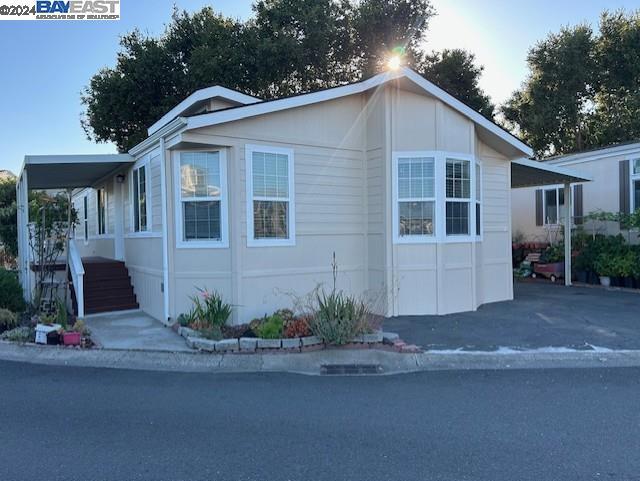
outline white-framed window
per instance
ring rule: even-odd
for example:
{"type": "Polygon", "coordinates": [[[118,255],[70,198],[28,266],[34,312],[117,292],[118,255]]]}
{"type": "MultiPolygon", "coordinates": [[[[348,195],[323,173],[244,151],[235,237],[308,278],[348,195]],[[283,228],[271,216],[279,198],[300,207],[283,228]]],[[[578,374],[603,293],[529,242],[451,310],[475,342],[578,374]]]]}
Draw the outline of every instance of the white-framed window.
{"type": "Polygon", "coordinates": [[[474,193],[475,203],[475,234],[478,238],[482,237],[482,166],[479,162],[475,162],[475,189],[474,193]]]}
{"type": "Polygon", "coordinates": [[[208,150],[206,151],[183,151],[175,152],[174,159],[176,194],[176,243],[178,248],[217,248],[228,247],[227,200],[228,198],[226,152],[222,150],[208,150]]]}
{"type": "Polygon", "coordinates": [[[638,159],[632,159],[630,169],[631,177],[631,209],[633,213],[640,208],[640,158],[638,159]]]}
{"type": "Polygon", "coordinates": [[[83,214],[84,244],[88,244],[89,239],[88,214],[88,196],[86,193],[83,197],[83,214]]]}
{"type": "Polygon", "coordinates": [[[131,232],[146,232],[150,231],[151,210],[150,193],[150,153],[138,160],[135,164],[131,174],[131,232]]]}
{"type": "Polygon", "coordinates": [[[393,206],[394,212],[394,238],[399,242],[429,241],[435,238],[436,230],[436,157],[425,153],[421,154],[417,152],[393,155],[393,180],[396,199],[393,206]]]}
{"type": "Polygon", "coordinates": [[[97,212],[97,235],[107,235],[107,208],[108,204],[107,195],[106,189],[102,188],[96,190],[97,212]]]}
{"type": "Polygon", "coordinates": [[[410,152],[394,152],[392,158],[393,238],[395,243],[463,242],[479,240],[482,234],[482,218],[481,164],[468,154],[433,151],[414,151],[410,152]]]}
{"type": "Polygon", "coordinates": [[[551,188],[547,188],[543,190],[543,217],[545,225],[558,225],[563,224],[565,212],[564,205],[565,205],[564,198],[564,187],[553,187],[551,188]]]}
{"type": "Polygon", "coordinates": [[[447,157],[445,167],[445,182],[446,212],[445,216],[446,224],[446,236],[466,236],[470,235],[471,229],[471,212],[472,164],[470,160],[466,159],[451,157],[447,157]]]}
{"type": "Polygon", "coordinates": [[[292,149],[268,146],[247,145],[245,149],[246,163],[247,203],[247,246],[286,246],[295,245],[295,213],[294,154],[292,149]]]}

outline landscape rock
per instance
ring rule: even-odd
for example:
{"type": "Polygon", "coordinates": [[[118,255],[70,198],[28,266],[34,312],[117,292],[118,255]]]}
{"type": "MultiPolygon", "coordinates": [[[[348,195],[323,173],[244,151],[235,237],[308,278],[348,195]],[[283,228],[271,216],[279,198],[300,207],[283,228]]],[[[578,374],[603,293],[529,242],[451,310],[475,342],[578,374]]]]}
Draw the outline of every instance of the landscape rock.
{"type": "Polygon", "coordinates": [[[258,338],[257,341],[257,348],[262,349],[276,349],[281,347],[281,339],[266,339],[258,338]]]}

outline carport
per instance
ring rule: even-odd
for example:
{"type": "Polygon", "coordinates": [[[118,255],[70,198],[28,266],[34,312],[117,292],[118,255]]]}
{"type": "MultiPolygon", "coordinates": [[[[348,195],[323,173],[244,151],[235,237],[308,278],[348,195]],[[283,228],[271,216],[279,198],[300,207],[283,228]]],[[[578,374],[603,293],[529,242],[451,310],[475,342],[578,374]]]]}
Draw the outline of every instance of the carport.
{"type": "Polygon", "coordinates": [[[571,236],[573,204],[571,185],[592,181],[590,177],[569,169],[546,164],[542,162],[529,159],[520,159],[511,163],[511,189],[520,188],[546,186],[562,184],[564,188],[564,200],[565,204],[564,227],[565,269],[565,285],[570,286],[572,266],[571,253],[571,236]]]}
{"type": "MultiPolygon", "coordinates": [[[[38,190],[71,191],[92,186],[134,162],[133,157],[128,154],[89,154],[85,155],[26,155],[16,186],[18,213],[17,217],[19,266],[20,278],[26,301],[32,301],[33,280],[30,271],[32,259],[29,244],[29,221],[28,194],[30,190],[38,190]]],[[[84,272],[80,257],[75,249],[74,242],[69,242],[68,259],[74,284],[79,289],[78,295],[79,312],[84,315],[82,296],[82,276],[84,272]]],[[[122,223],[122,219],[116,225],[116,237],[124,236],[123,227],[118,228],[122,223]]],[[[123,202],[118,197],[115,202],[123,202]]]]}

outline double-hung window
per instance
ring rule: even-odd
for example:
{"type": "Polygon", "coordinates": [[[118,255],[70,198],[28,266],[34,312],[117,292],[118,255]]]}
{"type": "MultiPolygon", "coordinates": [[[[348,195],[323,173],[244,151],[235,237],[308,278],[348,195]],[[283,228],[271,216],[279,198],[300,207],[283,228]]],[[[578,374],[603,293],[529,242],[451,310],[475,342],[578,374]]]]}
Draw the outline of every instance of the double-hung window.
{"type": "Polygon", "coordinates": [[[294,158],[292,149],[262,146],[246,146],[247,213],[247,246],[276,245],[295,245],[294,188],[294,158]]]}
{"type": "Polygon", "coordinates": [[[132,230],[135,232],[144,232],[149,230],[149,213],[150,209],[149,202],[149,163],[143,163],[137,167],[134,167],[132,174],[132,230]]]}
{"type": "Polygon", "coordinates": [[[107,221],[107,194],[105,189],[99,189],[96,191],[97,205],[97,235],[103,235],[107,234],[107,229],[106,225],[107,221]]]}
{"type": "Polygon", "coordinates": [[[480,163],[476,162],[475,165],[475,191],[474,195],[475,199],[475,233],[477,237],[482,236],[482,169],[480,163]]]}
{"type": "Polygon", "coordinates": [[[423,156],[396,156],[394,164],[397,198],[397,202],[394,208],[397,212],[394,228],[398,241],[412,241],[433,237],[435,232],[436,192],[436,162],[434,157],[423,156]]]}
{"type": "Polygon", "coordinates": [[[631,161],[631,203],[633,213],[640,208],[640,159],[635,159],[631,161]]]}
{"type": "Polygon", "coordinates": [[[392,159],[392,214],[394,243],[402,244],[438,242],[475,242],[482,238],[482,164],[471,155],[464,153],[451,153],[440,151],[418,151],[416,152],[394,152],[392,159]]]}
{"type": "Polygon", "coordinates": [[[228,243],[226,219],[227,213],[227,203],[226,158],[223,151],[179,151],[176,166],[176,182],[179,186],[177,194],[177,231],[178,247],[227,247],[228,243]]]}
{"type": "Polygon", "coordinates": [[[564,217],[564,188],[561,187],[555,188],[556,187],[543,190],[543,203],[544,223],[547,225],[555,225],[563,223],[564,217]]]}
{"type": "Polygon", "coordinates": [[[447,236],[455,236],[460,235],[465,236],[470,234],[470,221],[471,217],[470,213],[471,195],[471,161],[463,159],[447,158],[445,167],[446,223],[446,232],[447,236]]]}

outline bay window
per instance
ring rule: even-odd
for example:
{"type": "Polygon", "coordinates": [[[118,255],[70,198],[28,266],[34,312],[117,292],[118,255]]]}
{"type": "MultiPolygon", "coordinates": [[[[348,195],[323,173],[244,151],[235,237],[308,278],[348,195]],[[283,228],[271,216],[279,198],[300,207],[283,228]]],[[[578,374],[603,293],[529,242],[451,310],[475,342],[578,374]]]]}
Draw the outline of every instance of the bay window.
{"type": "Polygon", "coordinates": [[[274,147],[260,146],[246,146],[247,211],[247,246],[274,245],[295,245],[294,200],[294,176],[293,169],[294,159],[292,150],[274,147]]]}
{"type": "Polygon", "coordinates": [[[447,236],[458,235],[469,235],[470,229],[471,175],[471,162],[468,160],[453,159],[447,158],[446,163],[446,232],[447,236]]]}
{"type": "Polygon", "coordinates": [[[479,239],[482,232],[482,221],[481,165],[468,154],[451,154],[435,151],[422,152],[397,152],[393,154],[392,164],[393,222],[393,238],[395,243],[413,243],[445,241],[455,242],[479,239]]]}
{"type": "Polygon", "coordinates": [[[402,157],[397,159],[398,199],[398,233],[400,237],[411,236],[433,236],[435,231],[434,221],[435,217],[435,159],[431,157],[402,157]]]}
{"type": "Polygon", "coordinates": [[[177,202],[176,213],[177,247],[227,247],[228,243],[226,219],[227,203],[226,159],[223,151],[193,151],[189,152],[179,152],[176,161],[177,202]]]}

